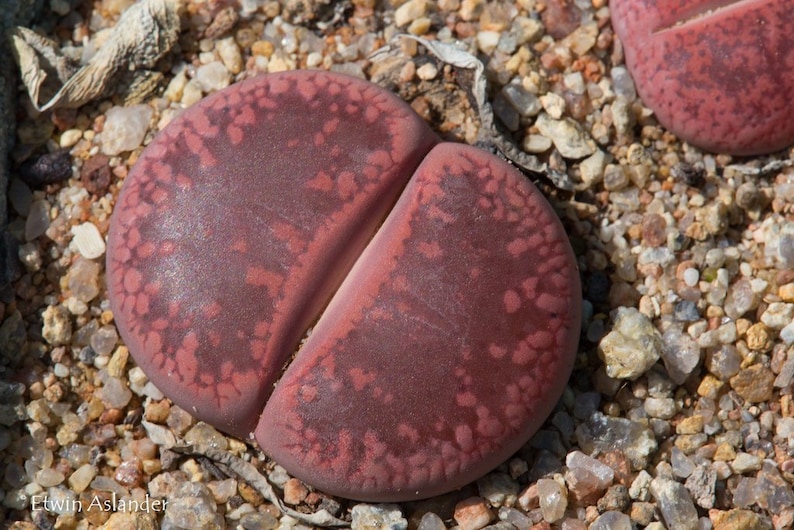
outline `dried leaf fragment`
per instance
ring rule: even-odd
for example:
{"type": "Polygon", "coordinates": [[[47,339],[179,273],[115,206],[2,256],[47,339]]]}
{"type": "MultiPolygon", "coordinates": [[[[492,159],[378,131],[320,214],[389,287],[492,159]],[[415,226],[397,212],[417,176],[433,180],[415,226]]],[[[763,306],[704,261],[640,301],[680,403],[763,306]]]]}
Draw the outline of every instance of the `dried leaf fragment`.
{"type": "Polygon", "coordinates": [[[74,66],[62,56],[56,44],[23,27],[18,27],[11,31],[12,48],[24,82],[34,106],[40,111],[64,107],[76,108],[94,99],[107,95],[118,86],[140,86],[139,77],[144,79],[153,75],[152,69],[177,41],[180,25],[179,12],[180,0],[144,0],[128,8],[122,15],[105,43],[86,65],[75,72],[74,66]],[[131,73],[134,77],[130,83],[114,83],[120,76],[131,73]]]}

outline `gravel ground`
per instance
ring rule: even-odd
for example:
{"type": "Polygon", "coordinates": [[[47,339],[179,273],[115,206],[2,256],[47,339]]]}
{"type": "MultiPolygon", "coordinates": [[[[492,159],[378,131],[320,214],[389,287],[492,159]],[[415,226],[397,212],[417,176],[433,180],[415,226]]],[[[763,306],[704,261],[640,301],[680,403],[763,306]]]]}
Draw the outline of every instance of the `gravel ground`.
{"type": "MultiPolygon", "coordinates": [[[[387,1],[244,0],[240,3],[189,0],[184,7],[182,32],[158,91],[133,107],[106,99],[80,108],[37,115],[20,92],[17,161],[32,160],[11,184],[11,232],[20,242],[21,274],[0,302],[4,320],[0,329],[0,516],[12,528],[309,528],[298,515],[285,515],[255,488],[201,456],[182,456],[169,449],[175,440],[211,444],[258,466],[287,505],[306,515],[322,509],[358,528],[480,529],[789,528],[794,524],[794,403],[794,175],[791,152],[745,159],[705,153],[683,143],[657,125],[651,112],[638,100],[610,24],[607,0],[487,2],[481,0],[387,1]],[[459,44],[485,61],[493,106],[506,131],[523,149],[570,176],[576,190],[566,193],[537,180],[560,213],[578,257],[584,288],[584,323],[576,367],[563,398],[544,428],[507,463],[463,490],[428,500],[397,505],[368,505],[330,497],[292,478],[250,446],[224,436],[168,402],[135,365],[116,333],[104,288],[104,241],[115,196],[143,147],[181,109],[234,82],[257,74],[299,68],[327,68],[371,79],[398,93],[447,140],[473,142],[480,124],[466,91],[471,76],[440,63],[414,42],[406,42],[392,59],[374,64],[367,57],[399,31],[459,44]],[[84,509],[99,501],[114,509],[84,509]]],[[[86,58],[132,0],[50,1],[54,18],[41,30],[75,55],[86,58]]]]}

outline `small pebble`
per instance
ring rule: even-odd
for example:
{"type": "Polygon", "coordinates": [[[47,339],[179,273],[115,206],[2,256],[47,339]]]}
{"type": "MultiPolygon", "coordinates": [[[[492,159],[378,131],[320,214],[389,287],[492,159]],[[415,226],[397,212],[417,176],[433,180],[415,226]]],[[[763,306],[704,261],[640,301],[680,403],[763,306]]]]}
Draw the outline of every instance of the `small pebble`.
{"type": "Polygon", "coordinates": [[[667,528],[698,530],[698,514],[691,497],[685,486],[671,479],[657,477],[652,480],[650,490],[659,508],[667,528]]]}
{"type": "Polygon", "coordinates": [[[616,164],[608,164],[605,169],[604,174],[604,188],[609,191],[618,191],[627,187],[630,182],[629,176],[624,166],[616,164]]]}
{"type": "Polygon", "coordinates": [[[227,71],[234,75],[239,74],[243,69],[244,65],[242,55],[238,46],[233,37],[230,37],[216,41],[216,48],[223,64],[227,71]]]}
{"type": "Polygon", "coordinates": [[[201,89],[205,94],[215,92],[229,86],[231,82],[231,75],[224,64],[219,61],[214,61],[201,66],[196,71],[196,75],[195,80],[201,89]]]}
{"type": "Polygon", "coordinates": [[[69,476],[68,483],[70,488],[77,493],[81,493],[86,489],[97,474],[97,469],[93,464],[84,463],[69,476]]]}
{"type": "Polygon", "coordinates": [[[617,511],[608,511],[598,516],[588,528],[588,530],[633,530],[634,527],[628,515],[617,511]]]}
{"type": "Polygon", "coordinates": [[[549,114],[541,113],[536,120],[535,125],[542,135],[552,140],[555,146],[563,157],[573,159],[578,159],[586,157],[593,154],[596,149],[595,143],[586,132],[582,130],[578,123],[568,118],[560,119],[554,119],[549,114]]]}
{"type": "Polygon", "coordinates": [[[549,523],[554,523],[560,520],[564,516],[567,505],[567,492],[560,483],[552,479],[540,479],[537,483],[541,512],[544,520],[549,523]]]}
{"type": "Polygon", "coordinates": [[[45,468],[36,472],[35,477],[36,482],[41,486],[45,488],[56,486],[60,484],[64,481],[65,477],[61,472],[51,468],[45,468]]]}
{"type": "Polygon", "coordinates": [[[493,519],[493,514],[489,509],[486,502],[481,497],[471,497],[460,502],[455,506],[454,513],[454,518],[461,530],[478,530],[488,525],[493,519]]]}
{"type": "Polygon", "coordinates": [[[80,175],[81,181],[86,190],[90,193],[96,195],[104,195],[109,187],[112,179],[112,173],[109,165],[110,161],[109,157],[101,154],[97,154],[84,162],[80,175]]]}
{"type": "Polygon", "coordinates": [[[506,101],[523,117],[531,117],[535,116],[541,111],[542,107],[539,99],[535,95],[523,88],[520,84],[511,83],[502,88],[502,93],[506,101]]]}
{"type": "Polygon", "coordinates": [[[778,302],[773,302],[767,307],[766,311],[762,314],[760,319],[762,323],[772,329],[779,330],[790,324],[794,321],[794,304],[778,302]]]}
{"type": "Polygon", "coordinates": [[[743,452],[739,452],[731,463],[731,467],[736,474],[743,474],[752,471],[758,471],[761,467],[762,461],[761,457],[743,452]]]}
{"type": "Polygon", "coordinates": [[[113,107],[106,112],[106,118],[102,133],[98,136],[103,154],[111,156],[118,155],[126,151],[132,151],[140,146],[148,129],[153,113],[152,108],[147,105],[140,104],[127,107],[113,107]]]}
{"type": "Polygon", "coordinates": [[[351,525],[351,530],[368,530],[376,528],[384,530],[406,530],[408,526],[408,522],[404,517],[399,507],[394,504],[381,504],[377,505],[363,504],[356,504],[351,511],[352,520],[351,525]]]}
{"type": "Polygon", "coordinates": [[[217,513],[217,507],[208,488],[204,484],[195,482],[181,482],[176,485],[173,491],[168,497],[167,507],[162,522],[162,527],[175,528],[225,528],[225,523],[223,516],[217,513]]]}
{"type": "Polygon", "coordinates": [[[68,344],[72,335],[72,329],[71,318],[67,309],[61,305],[50,306],[42,313],[43,323],[42,336],[50,345],[61,345],[68,344]]]}
{"type": "Polygon", "coordinates": [[[30,206],[25,225],[25,241],[32,241],[43,235],[48,229],[50,222],[49,214],[50,210],[50,204],[45,200],[35,200],[30,206]]]}
{"type": "Polygon", "coordinates": [[[64,148],[68,148],[72,147],[81,139],[83,135],[83,131],[76,129],[70,129],[63,132],[60,137],[59,143],[60,147],[64,148]]]}
{"type": "Polygon", "coordinates": [[[661,356],[662,342],[661,336],[647,317],[634,308],[628,308],[620,307],[616,313],[613,330],[601,340],[598,350],[599,357],[605,362],[608,377],[620,379],[635,379],[650,369],[661,356]]]}
{"type": "Polygon", "coordinates": [[[715,503],[715,494],[717,478],[717,473],[711,466],[701,465],[697,465],[693,470],[685,482],[685,487],[690,493],[695,503],[702,508],[707,509],[713,508],[715,503]]]}
{"type": "Polygon", "coordinates": [[[713,530],[729,530],[742,529],[765,530],[772,530],[772,525],[760,515],[749,510],[739,509],[733,509],[725,511],[715,511],[709,514],[713,526],[713,530]]]}
{"type": "Polygon", "coordinates": [[[427,6],[426,0],[409,0],[394,11],[394,22],[397,27],[403,27],[409,24],[413,21],[425,15],[427,6]]]}
{"type": "Polygon", "coordinates": [[[308,490],[304,484],[297,479],[291,478],[285,483],[283,491],[284,491],[284,502],[293,505],[297,505],[304,501],[308,494],[308,490]]]}
{"type": "Polygon", "coordinates": [[[436,66],[432,63],[425,63],[416,70],[416,74],[419,79],[427,81],[435,79],[438,74],[438,70],[436,66]]]}
{"type": "Polygon", "coordinates": [[[480,51],[486,54],[491,54],[496,48],[499,43],[500,33],[495,31],[479,31],[476,36],[476,41],[480,51]]]}
{"type": "MultiPolygon", "coordinates": [[[[218,431],[212,426],[204,422],[200,421],[184,435],[185,442],[192,444],[209,446],[215,449],[222,451],[228,449],[228,441],[225,436],[218,431]]],[[[286,479],[280,487],[283,488],[286,483],[286,479]]]]}
{"type": "Polygon", "coordinates": [[[132,393],[124,382],[120,379],[109,375],[106,369],[99,370],[99,376],[103,383],[102,387],[99,391],[99,398],[110,408],[115,408],[120,409],[125,407],[132,397],[132,393]]]}
{"type": "Polygon", "coordinates": [[[552,140],[542,135],[531,134],[524,137],[522,144],[522,149],[528,153],[543,153],[549,150],[552,145],[552,140]]]}
{"type": "MultiPolygon", "coordinates": [[[[45,185],[61,182],[72,176],[72,160],[68,149],[60,149],[55,151],[44,153],[28,160],[20,166],[18,172],[19,176],[25,183],[33,188],[39,188],[45,185]]],[[[18,137],[21,134],[24,124],[21,124],[17,130],[18,137]]]]}
{"type": "Polygon", "coordinates": [[[608,156],[604,151],[597,149],[593,154],[583,160],[580,164],[580,175],[583,183],[590,187],[603,180],[604,175],[604,171],[608,161],[608,156]]]}
{"type": "Polygon", "coordinates": [[[643,469],[647,461],[648,456],[655,452],[658,446],[655,437],[652,432],[646,425],[624,418],[608,417],[597,411],[587,421],[579,425],[576,429],[576,439],[583,451],[587,453],[616,450],[622,451],[636,469],[643,469]]]}
{"type": "Polygon", "coordinates": [[[86,222],[79,225],[73,226],[71,230],[73,237],[73,242],[77,248],[78,252],[84,257],[88,259],[95,259],[100,257],[105,253],[106,245],[96,225],[90,222],[86,222]]]}
{"type": "Polygon", "coordinates": [[[756,364],[740,371],[738,374],[730,379],[731,386],[739,396],[751,403],[757,403],[767,401],[772,398],[773,387],[775,376],[770,369],[762,365],[756,364]]]}
{"type": "Polygon", "coordinates": [[[552,120],[559,120],[562,118],[566,105],[565,99],[557,94],[551,92],[540,96],[539,100],[543,108],[552,120]]]}

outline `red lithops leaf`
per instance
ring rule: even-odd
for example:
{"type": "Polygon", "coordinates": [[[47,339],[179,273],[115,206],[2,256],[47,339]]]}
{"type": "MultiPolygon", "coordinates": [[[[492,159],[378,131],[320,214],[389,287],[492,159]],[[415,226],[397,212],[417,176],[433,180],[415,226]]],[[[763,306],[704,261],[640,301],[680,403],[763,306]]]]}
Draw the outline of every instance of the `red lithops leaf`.
{"type": "Polygon", "coordinates": [[[353,78],[305,72],[255,78],[207,98],[175,120],[156,138],[133,168],[120,195],[110,231],[107,271],[110,297],[118,328],[140,366],[177,404],[213,425],[241,437],[247,437],[255,426],[266,399],[285,362],[396,199],[410,175],[437,138],[405,103],[374,85],[353,78]],[[156,242],[154,254],[143,242],[156,242]]]}
{"type": "Polygon", "coordinates": [[[661,124],[686,141],[707,150],[743,155],[771,152],[794,143],[794,107],[790,101],[794,89],[794,43],[789,26],[794,17],[794,3],[786,0],[613,0],[610,4],[613,24],[624,45],[626,61],[644,103],[655,112],[661,124]]]}
{"type": "Polygon", "coordinates": [[[563,391],[578,340],[580,300],[578,275],[569,242],[557,217],[537,189],[515,169],[490,154],[468,146],[442,143],[429,153],[380,230],[352,270],[271,396],[256,432],[261,447],[296,476],[333,494],[365,500],[400,500],[425,497],[460,487],[484,474],[514,453],[545,420],[563,391]]]}

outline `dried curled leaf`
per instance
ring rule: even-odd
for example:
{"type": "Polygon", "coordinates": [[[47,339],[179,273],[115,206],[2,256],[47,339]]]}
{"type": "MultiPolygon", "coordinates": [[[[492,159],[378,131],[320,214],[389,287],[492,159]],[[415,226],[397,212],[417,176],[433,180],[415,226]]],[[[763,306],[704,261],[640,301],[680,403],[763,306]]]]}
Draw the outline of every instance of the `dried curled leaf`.
{"type": "Polygon", "coordinates": [[[40,111],[63,107],[78,107],[92,100],[106,95],[119,86],[142,86],[136,79],[150,77],[156,64],[176,43],[180,27],[179,10],[181,4],[180,0],[144,0],[125,11],[112,31],[108,39],[86,65],[78,70],[63,56],[55,43],[38,35],[29,29],[18,27],[11,31],[12,48],[24,82],[34,106],[40,111]],[[121,76],[130,73],[134,75],[130,84],[113,83],[121,76]]]}

